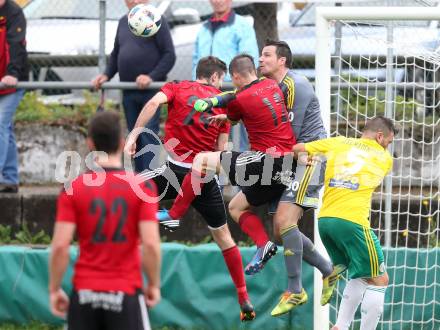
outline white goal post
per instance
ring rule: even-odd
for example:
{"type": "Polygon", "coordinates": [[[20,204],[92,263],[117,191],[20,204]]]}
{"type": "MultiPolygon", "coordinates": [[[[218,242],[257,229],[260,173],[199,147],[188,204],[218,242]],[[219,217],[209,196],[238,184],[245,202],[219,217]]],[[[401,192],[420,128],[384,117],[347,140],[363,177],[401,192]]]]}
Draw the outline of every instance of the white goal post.
{"type": "MultiPolygon", "coordinates": [[[[383,107],[388,109],[382,114],[398,121],[395,116],[396,110],[390,108],[390,104],[404,103],[404,107],[408,104],[422,103],[423,110],[430,108],[433,117],[428,125],[426,113],[416,118],[414,113],[408,119],[403,115],[402,123],[414,130],[414,125],[432,127],[432,139],[425,140],[425,128],[422,128],[422,137],[420,141],[412,135],[406,138],[401,138],[399,145],[403,150],[405,142],[421,145],[421,156],[419,160],[411,149],[411,154],[398,156],[399,166],[406,161],[410,170],[409,179],[399,172],[390,175],[381,189],[380,196],[380,206],[377,212],[380,218],[378,228],[380,228],[382,240],[387,242],[388,247],[399,253],[403,250],[412,250],[416,257],[415,266],[411,264],[408,269],[415,269],[414,292],[418,287],[427,290],[434,291],[434,297],[425,300],[425,296],[432,293],[423,293],[423,302],[416,303],[416,292],[412,301],[419,307],[412,307],[412,314],[415,315],[415,308],[423,308],[422,314],[429,314],[428,319],[423,318],[403,326],[404,321],[395,321],[405,319],[406,307],[411,313],[410,303],[395,301],[399,309],[398,316],[394,315],[391,307],[391,317],[387,324],[381,323],[378,329],[426,329],[433,329],[440,324],[440,317],[437,313],[440,309],[440,302],[436,298],[440,285],[436,281],[440,268],[438,264],[439,256],[439,220],[438,204],[429,203],[429,210],[425,212],[422,208],[425,203],[427,195],[435,197],[436,201],[440,200],[438,190],[440,184],[439,173],[440,157],[428,148],[437,148],[439,139],[438,134],[439,123],[437,106],[440,100],[427,101],[427,90],[437,92],[440,87],[440,80],[432,82],[422,81],[418,86],[416,81],[404,81],[408,85],[422,89],[421,100],[414,97],[409,102],[406,94],[396,102],[396,89],[399,84],[394,79],[390,66],[398,67],[398,63],[389,60],[394,58],[393,49],[394,44],[386,44],[387,51],[386,64],[381,69],[387,72],[385,81],[373,81],[369,90],[365,93],[360,92],[359,86],[363,84],[368,89],[369,79],[345,82],[347,90],[353,90],[356,95],[364,98],[368,102],[379,102],[373,94],[379,85],[387,94],[383,101],[383,107]],[[400,209],[391,209],[391,199],[397,200],[400,208],[402,187],[408,195],[408,204],[412,198],[420,201],[420,211],[416,212],[408,210],[408,217],[412,216],[420,221],[424,221],[425,215],[429,222],[433,221],[434,229],[429,224],[426,230],[418,226],[418,231],[404,226],[400,222],[400,209]],[[437,263],[432,264],[428,262],[429,256],[426,257],[426,266],[423,266],[424,285],[418,285],[418,262],[424,252],[434,252],[437,263]],[[422,167],[424,161],[431,167],[430,171],[422,168],[420,176],[412,173],[413,160],[403,160],[405,156],[412,157],[415,162],[420,161],[422,167]],[[418,187],[420,192],[415,193],[411,184],[412,180],[420,180],[418,187]],[[391,228],[391,216],[398,218],[396,227],[391,228]],[[408,233],[414,235],[414,243],[408,244],[408,233]],[[401,182],[409,180],[409,186],[401,182]],[[429,236],[426,244],[425,235],[429,236]],[[430,283],[432,278],[435,283],[430,283]],[[397,191],[395,194],[393,188],[397,191]]],[[[315,85],[316,93],[320,103],[322,115],[326,129],[334,135],[340,135],[337,129],[332,131],[335,124],[335,117],[334,100],[340,96],[332,93],[332,78],[335,74],[331,64],[335,51],[334,21],[346,21],[348,26],[353,22],[368,22],[374,27],[377,21],[398,23],[404,21],[440,21],[440,7],[317,7],[316,12],[316,30],[315,85]]],[[[315,268],[314,279],[314,330],[329,329],[330,319],[330,309],[335,307],[320,307],[320,300],[322,281],[321,274],[315,268]]],[[[349,131],[356,131],[358,123],[364,123],[366,119],[377,114],[375,109],[373,115],[367,111],[363,114],[355,114],[355,120],[351,120],[348,114],[344,115],[347,122],[347,127],[354,123],[349,131]]],[[[434,52],[430,55],[421,54],[422,61],[429,62],[433,65],[434,69],[430,69],[436,74],[440,64],[440,55],[434,52]]],[[[316,212],[315,217],[315,245],[320,252],[326,253],[319,236],[316,212]]],[[[398,266],[395,260],[394,269],[406,271],[407,265],[398,266]]],[[[392,283],[393,278],[390,278],[390,286],[398,287],[400,283],[392,283]]],[[[344,80],[347,73],[339,71],[339,76],[344,80]]],[[[353,70],[353,66],[349,65],[347,70],[353,70]]],[[[336,117],[343,118],[336,112],[336,117]]],[[[405,293],[405,288],[398,288],[405,293]]],[[[391,146],[393,152],[397,147],[391,146]]],[[[390,291],[394,292],[395,288],[391,287],[390,291]]],[[[383,26],[387,28],[386,22],[383,26]]]]}

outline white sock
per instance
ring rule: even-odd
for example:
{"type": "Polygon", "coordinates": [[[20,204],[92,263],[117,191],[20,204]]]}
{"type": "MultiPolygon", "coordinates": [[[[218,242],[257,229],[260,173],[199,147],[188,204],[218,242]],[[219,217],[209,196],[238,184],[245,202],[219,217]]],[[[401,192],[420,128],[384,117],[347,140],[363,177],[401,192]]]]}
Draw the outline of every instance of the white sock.
{"type": "Polygon", "coordinates": [[[361,307],[361,325],[360,330],[375,330],[383,312],[384,305],[384,301],[386,286],[375,286],[371,285],[367,287],[365,292],[361,307]]]}
{"type": "Polygon", "coordinates": [[[343,293],[343,297],[339,308],[337,321],[335,325],[338,327],[338,330],[348,330],[348,329],[354,318],[355,313],[358,307],[361,302],[365,292],[368,286],[366,282],[361,279],[353,279],[348,281],[345,288],[343,293]]]}

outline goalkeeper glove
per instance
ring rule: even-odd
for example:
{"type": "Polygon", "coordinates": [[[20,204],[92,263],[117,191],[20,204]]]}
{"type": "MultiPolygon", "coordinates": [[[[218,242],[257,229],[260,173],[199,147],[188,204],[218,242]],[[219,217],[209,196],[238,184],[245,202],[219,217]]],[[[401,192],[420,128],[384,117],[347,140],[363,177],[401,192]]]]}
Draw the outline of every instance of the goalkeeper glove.
{"type": "Polygon", "coordinates": [[[213,97],[215,98],[198,99],[194,104],[194,109],[198,112],[204,112],[210,109],[218,104],[218,102],[217,98],[213,97]]]}

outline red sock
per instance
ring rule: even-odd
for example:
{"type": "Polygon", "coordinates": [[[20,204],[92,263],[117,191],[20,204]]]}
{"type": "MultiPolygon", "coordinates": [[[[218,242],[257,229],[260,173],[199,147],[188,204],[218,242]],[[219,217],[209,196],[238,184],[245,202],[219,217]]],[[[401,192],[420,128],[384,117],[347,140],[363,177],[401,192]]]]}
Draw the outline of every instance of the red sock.
{"type": "Polygon", "coordinates": [[[193,170],[186,174],[182,183],[179,193],[174,201],[173,205],[169,211],[169,215],[174,219],[180,219],[184,216],[192,202],[196,198],[196,193],[200,194],[200,192],[204,184],[203,180],[204,175],[199,172],[193,170]],[[193,189],[193,184],[195,189],[195,193],[193,189]]]}
{"type": "Polygon", "coordinates": [[[238,299],[240,306],[244,301],[249,300],[246,285],[245,278],[243,268],[242,260],[240,252],[237,246],[232,247],[227,249],[222,252],[224,259],[229,271],[231,277],[235,285],[237,291],[238,299]]]}
{"type": "Polygon", "coordinates": [[[242,231],[248,235],[254,242],[258,247],[264,246],[269,240],[269,238],[263,225],[259,217],[250,211],[245,211],[239,218],[239,225],[242,231]]]}

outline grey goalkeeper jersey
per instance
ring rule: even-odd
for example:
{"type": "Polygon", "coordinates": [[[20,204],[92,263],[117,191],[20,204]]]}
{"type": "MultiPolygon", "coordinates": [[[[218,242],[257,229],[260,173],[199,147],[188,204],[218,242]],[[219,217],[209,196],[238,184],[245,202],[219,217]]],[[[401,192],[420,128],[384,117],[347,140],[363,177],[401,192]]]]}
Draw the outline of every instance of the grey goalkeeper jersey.
{"type": "Polygon", "coordinates": [[[321,139],[328,137],[324,126],[321,115],[319,102],[315,94],[313,87],[306,77],[295,73],[290,69],[279,85],[283,92],[290,120],[298,143],[304,143],[321,139]]]}

